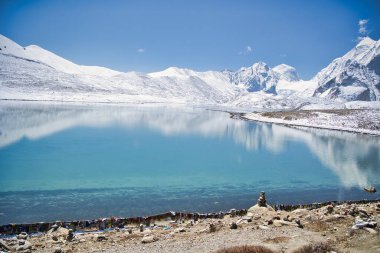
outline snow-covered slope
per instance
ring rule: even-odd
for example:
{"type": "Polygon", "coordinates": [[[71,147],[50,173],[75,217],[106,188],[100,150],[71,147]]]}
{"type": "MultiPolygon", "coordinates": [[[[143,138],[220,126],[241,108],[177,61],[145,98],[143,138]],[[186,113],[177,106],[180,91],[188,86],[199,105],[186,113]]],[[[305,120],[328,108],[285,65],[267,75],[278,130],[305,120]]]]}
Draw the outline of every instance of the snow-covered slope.
{"type": "Polygon", "coordinates": [[[314,96],[351,101],[356,100],[373,101],[375,100],[380,101],[380,41],[375,41],[368,37],[366,37],[359,42],[355,47],[342,57],[336,59],[330,64],[316,75],[313,79],[319,86],[315,91],[314,96]]]}
{"type": "Polygon", "coordinates": [[[55,54],[40,47],[35,45],[31,45],[26,47],[22,47],[4,36],[0,34],[0,45],[1,49],[0,53],[11,55],[22,58],[43,63],[65,73],[72,74],[81,74],[103,76],[108,77],[116,75],[122,73],[120,72],[116,71],[102,67],[92,66],[83,66],[75,64],[55,54]]]}
{"type": "Polygon", "coordinates": [[[8,55],[0,54],[0,99],[9,99],[44,100],[75,101],[110,102],[125,102],[132,103],[155,102],[209,104],[219,104],[226,103],[233,98],[234,94],[229,94],[211,86],[198,78],[192,77],[182,81],[174,78],[153,78],[145,74],[133,72],[123,73],[110,78],[100,76],[77,74],[68,74],[57,70],[43,63],[28,60],[8,55]]]}
{"type": "Polygon", "coordinates": [[[342,57],[335,60],[310,81],[304,81],[300,79],[296,69],[284,63],[272,68],[263,62],[258,62],[249,67],[243,67],[236,71],[209,71],[201,72],[182,68],[172,67],[162,71],[147,74],[135,72],[120,72],[101,67],[78,65],[37,46],[23,47],[0,34],[0,99],[52,100],[57,101],[125,102],[134,103],[155,102],[218,105],[229,106],[285,109],[300,108],[304,105],[322,104],[324,106],[354,100],[380,100],[379,89],[380,62],[379,51],[380,42],[367,38],[363,40],[353,49],[342,57]]]}
{"type": "Polygon", "coordinates": [[[280,79],[292,82],[300,81],[300,79],[296,70],[294,67],[284,64],[280,64],[272,69],[273,71],[277,73],[280,79]]]}

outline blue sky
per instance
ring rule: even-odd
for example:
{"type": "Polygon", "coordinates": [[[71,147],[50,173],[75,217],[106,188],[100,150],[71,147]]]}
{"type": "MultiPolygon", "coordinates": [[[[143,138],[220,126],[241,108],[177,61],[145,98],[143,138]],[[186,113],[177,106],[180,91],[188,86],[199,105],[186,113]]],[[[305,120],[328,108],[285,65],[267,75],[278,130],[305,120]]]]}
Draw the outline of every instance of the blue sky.
{"type": "Polygon", "coordinates": [[[359,20],[369,20],[361,24],[362,32],[375,39],[380,38],[380,1],[321,0],[257,1],[228,0],[212,1],[208,0],[168,1],[164,0],[134,1],[67,0],[63,1],[45,0],[38,1],[0,0],[0,33],[24,46],[32,44],[38,45],[78,64],[105,66],[116,70],[149,72],[162,70],[171,66],[185,67],[201,71],[206,70],[237,69],[243,66],[248,66],[260,60],[272,67],[281,63],[286,63],[295,67],[304,79],[310,78],[334,59],[344,54],[355,45],[359,32],[359,20]]]}

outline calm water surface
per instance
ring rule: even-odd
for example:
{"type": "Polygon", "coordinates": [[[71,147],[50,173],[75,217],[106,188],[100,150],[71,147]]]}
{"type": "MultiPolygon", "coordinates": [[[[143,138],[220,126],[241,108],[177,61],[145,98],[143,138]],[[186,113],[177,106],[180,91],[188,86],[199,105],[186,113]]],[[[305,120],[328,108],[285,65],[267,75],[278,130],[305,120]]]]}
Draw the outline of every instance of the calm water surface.
{"type": "Polygon", "coordinates": [[[113,216],[133,216],[153,214],[170,210],[207,212],[249,207],[256,202],[259,191],[266,191],[269,203],[309,203],[318,201],[375,198],[380,198],[379,193],[369,194],[361,190],[365,185],[380,185],[380,137],[317,129],[297,129],[277,125],[257,123],[231,119],[227,113],[189,107],[86,105],[0,102],[0,223],[86,219],[113,216]]]}

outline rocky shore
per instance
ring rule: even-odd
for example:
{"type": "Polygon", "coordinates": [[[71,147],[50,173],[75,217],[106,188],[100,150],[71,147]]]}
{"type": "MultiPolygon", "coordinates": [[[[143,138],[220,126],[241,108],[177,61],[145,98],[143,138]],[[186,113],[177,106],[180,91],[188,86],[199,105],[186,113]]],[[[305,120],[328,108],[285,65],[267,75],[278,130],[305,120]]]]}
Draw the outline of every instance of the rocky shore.
{"type": "Polygon", "coordinates": [[[380,220],[380,201],[359,204],[349,203],[338,204],[334,203],[322,207],[311,209],[299,208],[291,211],[277,210],[266,204],[265,194],[261,193],[257,204],[248,209],[245,214],[232,209],[228,214],[213,218],[197,217],[191,217],[169,218],[153,220],[148,224],[131,224],[104,230],[74,230],[57,224],[53,225],[48,232],[40,233],[29,233],[22,232],[14,236],[4,236],[0,241],[0,252],[56,252],[181,252],[380,252],[380,238],[377,224],[380,220]]]}

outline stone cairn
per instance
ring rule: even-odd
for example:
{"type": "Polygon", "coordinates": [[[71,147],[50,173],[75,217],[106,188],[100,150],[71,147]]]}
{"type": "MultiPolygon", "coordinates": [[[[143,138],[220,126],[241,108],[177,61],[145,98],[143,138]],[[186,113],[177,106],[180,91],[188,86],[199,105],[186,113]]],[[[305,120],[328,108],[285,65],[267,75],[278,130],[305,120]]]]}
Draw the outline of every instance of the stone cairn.
{"type": "Polygon", "coordinates": [[[263,190],[261,193],[260,191],[260,195],[257,203],[258,205],[258,206],[262,207],[266,207],[267,206],[266,203],[265,193],[263,190]]]}
{"type": "Polygon", "coordinates": [[[209,232],[211,233],[216,232],[216,228],[215,224],[211,223],[209,225],[209,232]]]}
{"type": "Polygon", "coordinates": [[[237,229],[238,227],[237,223],[233,222],[230,224],[230,229],[237,229]]]}
{"type": "Polygon", "coordinates": [[[67,241],[71,241],[75,238],[74,237],[73,229],[69,229],[68,232],[67,241]]]}

